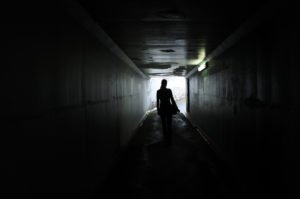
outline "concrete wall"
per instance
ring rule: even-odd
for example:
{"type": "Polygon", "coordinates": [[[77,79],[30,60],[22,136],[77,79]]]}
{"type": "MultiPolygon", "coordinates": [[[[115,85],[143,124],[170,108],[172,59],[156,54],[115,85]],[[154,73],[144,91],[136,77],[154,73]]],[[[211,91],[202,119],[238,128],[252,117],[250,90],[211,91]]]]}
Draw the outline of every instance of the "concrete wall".
{"type": "Polygon", "coordinates": [[[126,145],[139,121],[145,113],[149,106],[148,93],[148,81],[135,72],[67,15],[63,7],[53,3],[30,4],[27,2],[22,5],[6,5],[9,10],[2,22],[2,33],[1,85],[2,123],[1,128],[3,153],[1,160],[5,168],[5,188],[12,197],[16,194],[23,197],[41,196],[41,198],[75,197],[85,198],[97,186],[101,185],[111,166],[118,157],[121,147],[126,145]]]}
{"type": "Polygon", "coordinates": [[[207,70],[193,75],[189,80],[190,86],[190,116],[193,122],[207,135],[213,146],[231,167],[237,175],[236,184],[240,185],[239,189],[244,193],[241,197],[253,198],[259,194],[268,198],[281,195],[287,198],[288,193],[296,190],[292,180],[297,172],[296,163],[299,158],[296,154],[299,137],[296,129],[299,129],[297,123],[299,116],[299,80],[296,70],[299,65],[299,31],[295,29],[296,12],[280,10],[277,16],[264,23],[224,53],[209,62],[207,70]]]}

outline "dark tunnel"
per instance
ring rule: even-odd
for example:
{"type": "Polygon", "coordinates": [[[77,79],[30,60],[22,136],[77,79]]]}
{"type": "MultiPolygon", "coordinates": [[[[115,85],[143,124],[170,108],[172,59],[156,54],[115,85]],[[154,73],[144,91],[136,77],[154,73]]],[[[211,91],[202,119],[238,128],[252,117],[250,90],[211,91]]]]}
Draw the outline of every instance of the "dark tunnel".
{"type": "Polygon", "coordinates": [[[134,199],[203,198],[297,198],[299,183],[299,128],[297,122],[300,117],[298,104],[300,80],[297,76],[299,65],[299,12],[295,2],[289,1],[248,0],[244,1],[188,0],[144,1],[112,1],[62,0],[58,1],[21,2],[5,1],[1,4],[1,150],[3,198],[112,198],[125,197],[134,199]],[[164,146],[161,120],[151,93],[157,93],[150,84],[150,78],[167,78],[172,77],[185,77],[186,103],[180,106],[181,111],[172,117],[172,143],[164,146]]]}

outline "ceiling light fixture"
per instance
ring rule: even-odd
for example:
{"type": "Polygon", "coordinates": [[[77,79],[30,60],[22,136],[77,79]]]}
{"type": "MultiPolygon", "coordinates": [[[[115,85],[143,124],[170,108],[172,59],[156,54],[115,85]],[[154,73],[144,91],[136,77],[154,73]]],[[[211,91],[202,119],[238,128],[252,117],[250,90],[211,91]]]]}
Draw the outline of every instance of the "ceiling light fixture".
{"type": "Polygon", "coordinates": [[[206,70],[206,63],[202,63],[198,68],[199,73],[200,72],[204,70],[205,68],[206,70]]]}

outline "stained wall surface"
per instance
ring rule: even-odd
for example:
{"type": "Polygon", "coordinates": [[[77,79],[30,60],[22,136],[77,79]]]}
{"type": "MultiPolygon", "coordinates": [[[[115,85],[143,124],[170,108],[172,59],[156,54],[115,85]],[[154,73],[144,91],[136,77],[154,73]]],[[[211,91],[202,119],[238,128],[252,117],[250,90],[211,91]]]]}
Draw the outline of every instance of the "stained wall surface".
{"type": "Polygon", "coordinates": [[[51,197],[50,193],[57,197],[58,192],[62,198],[66,193],[67,199],[73,196],[85,198],[96,187],[100,185],[119,155],[121,149],[126,146],[139,122],[149,107],[151,101],[147,98],[148,86],[148,81],[129,67],[68,15],[62,5],[51,3],[31,4],[27,2],[20,6],[8,5],[10,11],[2,21],[2,34],[1,85],[2,123],[1,127],[3,154],[1,158],[5,168],[5,189],[10,193],[29,197],[43,193],[42,199],[47,196],[51,197]]]}
{"type": "Polygon", "coordinates": [[[299,100],[299,79],[296,72],[299,65],[299,42],[298,31],[295,27],[295,12],[288,13],[277,13],[276,17],[270,18],[221,55],[208,62],[208,69],[200,73],[196,73],[189,78],[190,92],[190,116],[192,120],[207,137],[215,149],[231,167],[236,175],[236,181],[241,191],[250,197],[260,194],[267,197],[281,195],[286,197],[288,193],[297,192],[293,182],[297,172],[296,166],[298,159],[296,154],[297,148],[297,121],[299,117],[299,109],[297,104],[299,100]]]}

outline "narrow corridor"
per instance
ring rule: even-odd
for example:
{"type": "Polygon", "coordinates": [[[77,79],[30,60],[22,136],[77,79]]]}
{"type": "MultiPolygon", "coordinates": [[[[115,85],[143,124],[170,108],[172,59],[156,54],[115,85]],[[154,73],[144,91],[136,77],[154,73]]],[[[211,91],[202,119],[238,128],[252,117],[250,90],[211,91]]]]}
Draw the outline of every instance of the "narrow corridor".
{"type": "Polygon", "coordinates": [[[112,198],[119,196],[130,198],[162,198],[166,199],[171,198],[226,198],[230,196],[230,184],[227,177],[223,174],[229,174],[229,171],[221,171],[226,168],[217,157],[200,135],[192,126],[182,113],[173,116],[173,143],[167,146],[163,141],[161,130],[161,121],[156,111],[152,111],[148,116],[138,130],[123,158],[115,169],[107,184],[106,191],[106,195],[112,198]]]}
{"type": "Polygon", "coordinates": [[[300,56],[299,6],[296,1],[246,0],[242,1],[181,0],[136,1],[47,0],[43,1],[3,1],[1,13],[1,102],[2,106],[1,135],[1,162],[3,166],[1,178],[5,192],[1,198],[78,199],[120,198],[143,199],[236,198],[240,199],[299,198],[300,138],[299,120],[300,82],[299,74],[300,56]],[[152,84],[154,78],[167,78],[175,99],[183,99],[178,105],[181,113],[173,117],[173,143],[168,146],[164,146],[160,118],[154,110],[144,121],[145,115],[156,106],[156,93],[162,83],[152,84]],[[182,78],[183,82],[171,88],[170,77],[182,78]],[[195,127],[201,130],[200,134],[195,127]]]}

